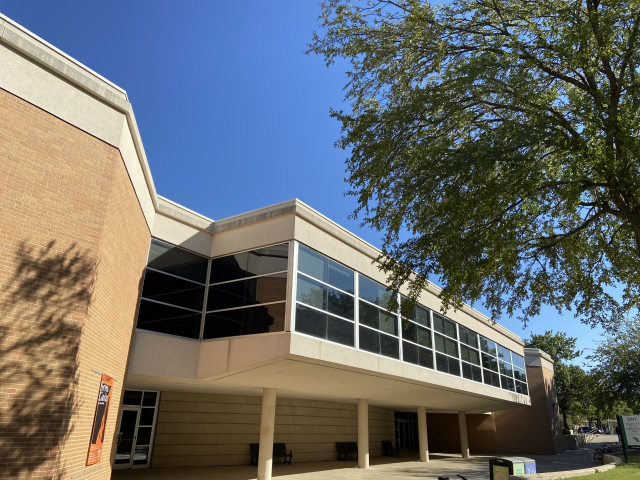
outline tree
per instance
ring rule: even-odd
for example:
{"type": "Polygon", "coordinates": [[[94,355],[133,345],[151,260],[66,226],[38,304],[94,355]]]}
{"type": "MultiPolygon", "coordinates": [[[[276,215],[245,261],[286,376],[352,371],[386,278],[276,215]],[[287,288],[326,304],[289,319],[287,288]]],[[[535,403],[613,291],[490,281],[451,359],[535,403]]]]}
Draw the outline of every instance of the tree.
{"type": "Polygon", "coordinates": [[[576,338],[567,336],[567,334],[562,332],[555,333],[551,330],[546,332],[542,335],[532,333],[530,338],[525,341],[525,348],[537,348],[549,354],[553,360],[557,394],[558,394],[558,405],[563,417],[563,425],[566,430],[570,428],[568,424],[567,417],[580,398],[580,394],[586,386],[587,373],[580,367],[576,365],[570,365],[565,363],[578,357],[581,352],[576,349],[576,338]]]}
{"type": "Polygon", "coordinates": [[[350,192],[359,202],[353,216],[360,216],[363,224],[385,232],[379,263],[395,290],[407,284],[414,300],[431,277],[445,283],[441,295],[444,309],[481,300],[494,318],[519,313],[524,322],[539,314],[542,303],[555,306],[559,311],[576,309],[576,315],[588,324],[618,322],[639,303],[640,213],[640,50],[639,46],[640,0],[612,0],[604,4],[597,0],[453,0],[451,4],[435,7],[417,0],[385,0],[351,4],[351,0],[326,0],[321,9],[321,32],[315,32],[308,51],[323,55],[328,65],[341,58],[350,62],[346,95],[352,111],[331,111],[342,124],[342,135],[336,146],[348,150],[347,169],[350,192]],[[617,297],[609,287],[617,286],[623,292],[617,297]]]}
{"type": "Polygon", "coordinates": [[[595,363],[595,370],[599,372],[602,377],[602,381],[606,391],[612,394],[617,398],[625,401],[630,405],[637,405],[640,401],[640,319],[636,317],[624,323],[613,332],[609,334],[608,338],[599,345],[593,354],[586,357],[595,363]]]}

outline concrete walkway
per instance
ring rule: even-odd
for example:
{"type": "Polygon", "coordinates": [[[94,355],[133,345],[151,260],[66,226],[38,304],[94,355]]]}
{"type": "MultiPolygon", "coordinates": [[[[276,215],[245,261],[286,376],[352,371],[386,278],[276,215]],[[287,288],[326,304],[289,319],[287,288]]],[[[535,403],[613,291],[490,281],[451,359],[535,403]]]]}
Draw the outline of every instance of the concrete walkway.
{"type": "MultiPolygon", "coordinates": [[[[371,459],[371,469],[358,469],[356,461],[335,461],[296,463],[289,465],[276,464],[273,468],[273,477],[283,480],[326,480],[330,479],[351,480],[396,480],[436,479],[441,476],[457,479],[456,474],[461,474],[469,480],[489,480],[488,460],[494,456],[476,456],[466,459],[451,455],[432,455],[430,463],[421,463],[415,454],[402,454],[399,458],[379,457],[371,459]]],[[[224,466],[215,467],[152,468],[146,469],[113,471],[112,480],[256,480],[257,468],[253,466],[224,466]]],[[[575,451],[569,451],[561,455],[540,456],[522,455],[536,460],[538,473],[557,472],[583,469],[596,466],[588,460],[587,453],[604,442],[615,442],[618,436],[601,435],[582,449],[575,451]]]]}

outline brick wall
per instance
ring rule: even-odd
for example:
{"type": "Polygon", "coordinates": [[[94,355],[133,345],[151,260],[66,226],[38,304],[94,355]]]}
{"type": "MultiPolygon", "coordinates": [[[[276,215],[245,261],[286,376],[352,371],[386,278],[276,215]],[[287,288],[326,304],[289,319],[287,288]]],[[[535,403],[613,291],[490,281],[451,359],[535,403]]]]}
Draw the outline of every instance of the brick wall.
{"type": "MultiPolygon", "coordinates": [[[[154,448],[152,456],[152,467],[226,465],[248,465],[250,460],[249,443],[259,443],[261,407],[261,396],[220,395],[172,392],[163,392],[158,415],[154,448]]],[[[357,441],[357,404],[350,404],[300,399],[277,398],[274,442],[284,442],[293,452],[295,462],[337,460],[336,441],[357,441]]],[[[369,436],[371,456],[382,456],[381,440],[393,440],[394,431],[393,411],[384,408],[369,406],[369,436]]]]}
{"type": "Polygon", "coordinates": [[[117,407],[123,383],[137,300],[139,283],[145,263],[150,235],[119,153],[116,149],[5,91],[0,91],[0,478],[67,478],[85,470],[92,470],[82,478],[109,478],[111,440],[117,419],[117,407]],[[106,373],[116,378],[102,459],[98,466],[84,467],[100,378],[92,369],[106,373]]]}
{"type": "Polygon", "coordinates": [[[563,453],[562,435],[561,424],[557,407],[557,395],[555,387],[553,372],[542,367],[527,366],[527,375],[531,401],[531,406],[515,408],[494,413],[497,434],[496,439],[496,449],[502,454],[516,454],[547,455],[563,453]]]}

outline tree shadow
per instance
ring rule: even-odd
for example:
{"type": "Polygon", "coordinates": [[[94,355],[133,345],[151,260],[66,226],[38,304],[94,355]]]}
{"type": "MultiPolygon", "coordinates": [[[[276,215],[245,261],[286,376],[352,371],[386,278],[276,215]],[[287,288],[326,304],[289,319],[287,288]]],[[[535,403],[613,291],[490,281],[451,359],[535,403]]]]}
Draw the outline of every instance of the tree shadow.
{"type": "Polygon", "coordinates": [[[0,292],[0,411],[0,478],[10,478],[36,475],[40,478],[62,478],[64,468],[61,464],[62,449],[73,429],[72,417],[77,411],[76,389],[78,382],[78,355],[82,329],[91,302],[97,258],[80,249],[74,244],[61,250],[53,240],[45,247],[38,247],[23,241],[16,248],[14,270],[0,292]]]}

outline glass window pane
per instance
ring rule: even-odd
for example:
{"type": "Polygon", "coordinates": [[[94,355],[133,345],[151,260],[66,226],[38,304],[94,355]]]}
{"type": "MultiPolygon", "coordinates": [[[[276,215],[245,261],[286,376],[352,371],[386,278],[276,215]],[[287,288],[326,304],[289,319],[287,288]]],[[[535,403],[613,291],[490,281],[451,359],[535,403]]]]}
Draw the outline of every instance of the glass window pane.
{"type": "Polygon", "coordinates": [[[380,343],[381,349],[380,353],[385,356],[397,359],[399,359],[399,342],[398,338],[387,336],[389,335],[380,334],[380,343]]]}
{"type": "Polygon", "coordinates": [[[325,293],[326,287],[320,283],[309,278],[303,275],[298,274],[297,283],[297,301],[302,302],[308,305],[324,310],[326,310],[326,298],[325,293]]]}
{"type": "Polygon", "coordinates": [[[202,283],[206,283],[206,277],[208,265],[208,260],[207,258],[167,244],[156,239],[152,239],[150,247],[147,266],[165,272],[202,283]]]}
{"type": "Polygon", "coordinates": [[[450,339],[442,336],[438,334],[435,334],[435,347],[436,351],[448,354],[457,358],[458,356],[457,343],[450,339]]]}
{"type": "Polygon", "coordinates": [[[462,362],[462,373],[464,378],[472,380],[478,382],[482,382],[481,368],[479,367],[462,362]]]}
{"type": "Polygon", "coordinates": [[[472,363],[476,365],[480,365],[480,356],[479,352],[464,345],[461,345],[461,356],[462,360],[472,363]]]}
{"type": "Polygon", "coordinates": [[[206,318],[203,339],[218,338],[233,336],[255,334],[272,332],[284,330],[285,302],[281,303],[237,309],[212,313],[207,313],[206,318]]]}
{"type": "Polygon", "coordinates": [[[153,424],[153,420],[155,408],[142,408],[140,417],[139,421],[139,425],[144,425],[144,426],[153,424]]]}
{"type": "Polygon", "coordinates": [[[520,368],[524,370],[525,369],[525,365],[524,358],[521,356],[511,351],[512,355],[512,362],[515,366],[520,368]]]}
{"type": "Polygon", "coordinates": [[[460,376],[460,370],[459,361],[441,354],[436,353],[436,364],[437,370],[454,375],[460,376]]]}
{"type": "Polygon", "coordinates": [[[136,441],[137,445],[150,445],[151,441],[151,436],[152,426],[146,426],[148,427],[139,426],[136,441]]]}
{"type": "Polygon", "coordinates": [[[327,290],[327,302],[328,306],[327,308],[330,313],[352,320],[354,319],[354,297],[342,292],[329,287],[327,290]]]}
{"type": "Polygon", "coordinates": [[[528,389],[526,383],[524,383],[516,381],[515,384],[516,392],[526,395],[528,395],[528,389]]]}
{"type": "Polygon", "coordinates": [[[499,374],[498,374],[486,369],[483,369],[484,381],[485,384],[491,385],[499,388],[500,386],[500,381],[499,374]]]}
{"type": "Polygon", "coordinates": [[[197,310],[202,310],[204,299],[205,286],[168,275],[147,269],[145,272],[144,284],[142,293],[142,297],[174,305],[197,310]]]}
{"type": "Polygon", "coordinates": [[[432,346],[431,331],[425,328],[418,326],[417,329],[417,338],[416,342],[421,345],[425,347],[431,348],[432,346]]]}
{"type": "Polygon", "coordinates": [[[497,345],[498,358],[503,360],[509,363],[511,363],[511,354],[510,350],[500,345],[497,345]]]}
{"type": "Polygon", "coordinates": [[[433,369],[434,367],[433,355],[433,351],[428,349],[423,348],[419,348],[419,360],[420,366],[427,368],[433,369]]]}
{"type": "Polygon", "coordinates": [[[201,314],[186,310],[149,301],[142,299],[140,305],[137,322],[137,328],[191,338],[198,339],[200,332],[201,314]]]}
{"type": "Polygon", "coordinates": [[[298,304],[296,309],[295,330],[318,338],[326,339],[327,333],[327,314],[320,312],[298,304]]]}
{"type": "Polygon", "coordinates": [[[389,314],[382,310],[374,306],[360,300],[359,305],[359,322],[363,324],[394,335],[397,335],[397,316],[395,315],[389,314]]]}
{"type": "Polygon", "coordinates": [[[157,396],[157,392],[148,391],[144,393],[142,405],[145,406],[155,407],[156,403],[157,396]]]}
{"type": "Polygon", "coordinates": [[[407,342],[403,342],[403,361],[414,364],[419,365],[419,352],[418,354],[419,347],[413,344],[407,342]]]}
{"type": "Polygon", "coordinates": [[[353,347],[355,345],[354,334],[355,325],[351,322],[339,319],[329,315],[328,318],[328,325],[327,340],[353,347]]]}
{"type": "Polygon", "coordinates": [[[499,364],[500,373],[504,375],[511,376],[513,371],[511,364],[501,360],[500,359],[499,364]]]}
{"type": "Polygon", "coordinates": [[[478,347],[478,341],[476,333],[460,325],[459,324],[460,341],[465,344],[473,347],[477,349],[478,347]]]}
{"type": "Polygon", "coordinates": [[[413,323],[403,319],[402,324],[402,330],[403,328],[402,335],[403,339],[409,340],[417,343],[417,336],[418,338],[417,329],[417,325],[413,323]]]}
{"type": "Polygon", "coordinates": [[[298,270],[317,279],[329,284],[341,290],[353,293],[354,272],[350,269],[320,254],[305,246],[300,244],[298,256],[298,270]]]}
{"type": "Polygon", "coordinates": [[[354,294],[354,272],[350,269],[329,259],[328,262],[328,276],[327,283],[339,289],[354,294]]]}
{"type": "Polygon", "coordinates": [[[218,258],[212,260],[210,279],[210,283],[214,283],[242,279],[253,276],[286,271],[288,266],[288,243],[277,245],[240,253],[218,258]]]}
{"type": "Polygon", "coordinates": [[[233,308],[277,301],[284,301],[286,298],[286,287],[287,281],[286,277],[275,275],[277,276],[266,276],[209,286],[207,305],[207,311],[213,311],[221,309],[233,308]]]}
{"type": "Polygon", "coordinates": [[[143,465],[147,463],[148,462],[148,458],[149,446],[145,446],[143,447],[136,447],[135,449],[133,465],[143,465]]]}
{"type": "Polygon", "coordinates": [[[415,309],[415,321],[420,324],[426,327],[430,328],[431,326],[429,311],[427,308],[420,305],[417,305],[415,309]]]}
{"type": "Polygon", "coordinates": [[[502,388],[506,390],[515,391],[515,386],[514,381],[512,378],[501,375],[500,378],[502,384],[502,388]]]}
{"type": "Polygon", "coordinates": [[[123,401],[123,405],[137,406],[141,405],[142,397],[142,391],[134,390],[125,390],[123,401]]]}
{"type": "Polygon", "coordinates": [[[496,343],[482,336],[479,337],[480,341],[480,346],[482,351],[485,352],[489,353],[493,355],[496,355],[496,343]]]}
{"type": "Polygon", "coordinates": [[[526,375],[525,370],[519,369],[521,368],[514,367],[514,376],[516,380],[525,381],[526,383],[526,375]]]}
{"type": "Polygon", "coordinates": [[[452,338],[457,338],[456,328],[456,324],[442,316],[433,312],[434,327],[435,331],[442,333],[452,338]]]}
{"type": "Polygon", "coordinates": [[[359,348],[363,350],[378,354],[380,353],[380,334],[377,332],[364,327],[359,327],[359,348]]]}
{"type": "Polygon", "coordinates": [[[487,368],[496,372],[498,371],[497,359],[493,357],[483,353],[482,355],[482,359],[483,367],[487,368]]]}
{"type": "Polygon", "coordinates": [[[359,279],[359,297],[377,305],[388,310],[389,299],[390,300],[393,293],[382,285],[360,274],[359,279]]]}

